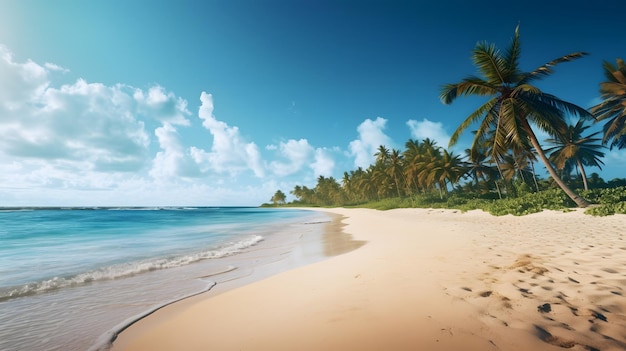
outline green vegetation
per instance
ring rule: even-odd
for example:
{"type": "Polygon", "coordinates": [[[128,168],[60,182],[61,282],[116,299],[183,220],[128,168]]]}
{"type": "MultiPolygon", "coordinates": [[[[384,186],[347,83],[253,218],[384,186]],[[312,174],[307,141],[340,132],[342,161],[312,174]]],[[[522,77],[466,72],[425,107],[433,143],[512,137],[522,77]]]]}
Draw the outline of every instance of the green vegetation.
{"type": "Polygon", "coordinates": [[[591,112],[595,114],[598,121],[605,121],[603,143],[610,143],[611,148],[616,147],[621,149],[626,147],[626,109],[624,108],[626,105],[626,65],[623,60],[618,58],[617,60],[617,67],[608,62],[604,62],[603,68],[607,81],[600,84],[601,98],[604,100],[599,104],[591,108],[591,112]]]}
{"type": "Polygon", "coordinates": [[[463,211],[479,209],[498,215],[524,215],[548,209],[566,211],[573,207],[589,207],[585,213],[598,216],[618,213],[626,214],[626,179],[615,179],[606,183],[596,172],[587,177],[585,167],[601,167],[606,145],[620,149],[626,147],[626,63],[617,58],[617,66],[604,62],[606,82],[600,84],[602,102],[588,111],[542,91],[531,83],[551,75],[555,65],[584,57],[585,53],[579,52],[566,55],[544,64],[529,73],[519,69],[520,53],[519,28],[516,28],[511,44],[502,52],[494,44],[478,43],[472,53],[472,60],[481,76],[468,76],[459,83],[443,85],[440,96],[443,103],[450,104],[460,96],[472,95],[486,97],[487,101],[465,119],[452,135],[450,145],[454,145],[465,130],[472,124],[478,124],[471,147],[465,150],[464,155],[457,155],[428,139],[406,141],[404,150],[390,149],[382,145],[375,151],[375,164],[344,173],[340,183],[332,177],[319,176],[315,188],[297,185],[290,193],[296,198],[293,202],[284,204],[284,194],[279,190],[271,200],[273,205],[300,206],[337,206],[385,209],[408,207],[457,209],[463,211]],[[587,121],[605,121],[602,139],[596,137],[600,132],[583,136],[588,128],[587,121]],[[541,161],[550,175],[548,179],[540,179],[535,170],[537,160],[541,161]],[[545,132],[551,137],[545,141],[549,147],[544,150],[535,133],[536,128],[545,132]],[[570,116],[579,116],[575,125],[567,125],[570,116]]]}
{"type": "MultiPolygon", "coordinates": [[[[437,208],[456,209],[461,211],[482,210],[498,216],[510,214],[517,216],[540,212],[544,209],[562,211],[568,211],[576,205],[561,189],[551,186],[549,181],[543,180],[539,181],[540,191],[534,191],[530,185],[518,179],[508,185],[511,191],[501,198],[494,192],[479,194],[465,191],[465,187],[459,187],[451,191],[445,197],[440,197],[438,190],[432,190],[425,193],[386,197],[379,199],[362,202],[352,202],[334,203],[323,201],[330,196],[317,197],[315,189],[310,189],[308,202],[299,198],[289,203],[280,204],[281,207],[333,207],[337,206],[369,208],[381,210],[387,210],[397,208],[437,208]]],[[[584,212],[596,216],[603,216],[615,214],[626,214],[626,186],[608,187],[617,184],[626,184],[626,179],[616,179],[606,184],[595,172],[592,176],[596,183],[590,182],[593,187],[602,186],[585,191],[581,189],[581,195],[594,204],[584,212]]],[[[333,197],[346,199],[348,197],[341,186],[333,197]]],[[[333,182],[333,178],[323,178],[323,182],[333,182]]],[[[278,205],[264,204],[263,206],[269,207],[278,205]]],[[[570,184],[578,184],[575,180],[570,184]]]]}
{"type": "Polygon", "coordinates": [[[482,77],[470,76],[458,83],[445,85],[441,92],[442,103],[451,104],[457,97],[465,95],[488,96],[489,100],[466,118],[453,134],[450,144],[455,144],[461,133],[473,123],[479,122],[479,128],[475,134],[472,149],[489,144],[488,155],[497,163],[503,162],[507,156],[519,157],[533,149],[557,184],[579,207],[586,207],[590,204],[578,195],[564,182],[559,178],[553,166],[549,161],[539,143],[533,129],[537,128],[552,135],[562,135],[566,133],[566,114],[576,115],[582,118],[592,118],[591,114],[582,108],[546,93],[530,84],[553,73],[552,66],[583,57],[585,53],[579,52],[566,55],[551,61],[529,72],[520,71],[519,62],[521,52],[519,38],[519,28],[516,28],[514,37],[509,47],[503,53],[492,44],[478,43],[473,52],[472,59],[482,77]]]}
{"type": "Polygon", "coordinates": [[[286,200],[286,196],[281,190],[277,190],[273,197],[272,196],[271,200],[274,205],[282,204],[285,204],[286,200]]]}

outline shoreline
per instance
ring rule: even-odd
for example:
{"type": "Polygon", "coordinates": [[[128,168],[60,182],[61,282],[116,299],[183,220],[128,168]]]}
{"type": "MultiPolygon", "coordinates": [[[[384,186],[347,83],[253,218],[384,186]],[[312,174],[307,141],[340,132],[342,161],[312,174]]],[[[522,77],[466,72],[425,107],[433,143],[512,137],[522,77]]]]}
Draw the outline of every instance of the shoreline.
{"type": "MultiPolygon", "coordinates": [[[[215,272],[211,271],[208,275],[196,277],[197,279],[207,282],[207,286],[201,290],[174,299],[152,307],[121,322],[110,330],[99,336],[97,340],[88,350],[93,351],[110,350],[120,334],[156,312],[175,304],[193,303],[195,298],[201,299],[214,297],[220,294],[294,268],[321,261],[325,259],[354,249],[360,243],[352,242],[350,235],[341,233],[341,215],[323,212],[324,219],[300,223],[303,229],[297,234],[283,234],[264,239],[264,242],[243,252],[221,260],[226,260],[235,266],[229,265],[227,270],[215,272]],[[243,267],[234,262],[244,263],[243,267]],[[310,226],[315,230],[304,229],[310,226]]],[[[305,207],[299,210],[310,210],[305,207]]]]}
{"type": "Polygon", "coordinates": [[[591,218],[578,211],[567,213],[547,211],[522,217],[495,217],[480,211],[461,213],[453,210],[399,209],[384,212],[364,209],[311,209],[344,216],[344,232],[367,244],[349,253],[297,268],[206,298],[198,297],[174,304],[146,318],[120,335],[111,350],[200,350],[204,349],[285,350],[353,349],[368,350],[454,350],[515,350],[522,349],[555,350],[566,348],[577,350],[620,350],[626,348],[626,300],[626,276],[622,270],[626,263],[626,239],[622,231],[626,224],[626,216],[591,218]]]}

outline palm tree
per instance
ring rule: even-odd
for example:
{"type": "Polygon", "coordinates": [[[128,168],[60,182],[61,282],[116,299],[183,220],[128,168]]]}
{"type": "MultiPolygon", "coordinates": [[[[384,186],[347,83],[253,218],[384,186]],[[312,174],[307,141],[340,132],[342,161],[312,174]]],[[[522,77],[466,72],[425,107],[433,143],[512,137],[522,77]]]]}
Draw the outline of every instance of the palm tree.
{"type": "Polygon", "coordinates": [[[603,152],[599,151],[603,146],[599,143],[602,139],[594,137],[601,132],[593,133],[585,137],[581,136],[590,126],[584,126],[584,120],[580,119],[575,125],[568,126],[567,133],[558,136],[547,140],[550,143],[554,144],[555,146],[546,150],[550,155],[550,159],[558,170],[567,170],[568,175],[573,168],[577,167],[580,172],[585,190],[589,190],[584,166],[594,166],[600,168],[603,163],[600,158],[604,156],[603,152]]]}
{"type": "Polygon", "coordinates": [[[317,199],[321,205],[337,205],[343,202],[343,196],[342,189],[338,182],[332,177],[327,178],[320,175],[317,180],[317,184],[315,188],[315,193],[317,199]]]}
{"type": "Polygon", "coordinates": [[[285,204],[286,199],[286,195],[280,190],[277,190],[275,194],[272,197],[270,201],[275,205],[278,204],[285,204]]]}
{"type": "MultiPolygon", "coordinates": [[[[441,147],[437,146],[435,141],[433,141],[427,138],[423,140],[420,148],[421,150],[420,155],[415,166],[416,170],[417,170],[418,182],[423,186],[424,190],[430,189],[434,189],[438,183],[437,177],[435,173],[439,161],[442,157],[441,152],[441,147]]],[[[439,188],[440,196],[442,198],[442,188],[439,188]]]]}
{"type": "Polygon", "coordinates": [[[517,27],[510,46],[503,54],[494,44],[478,43],[473,51],[473,61],[483,77],[470,76],[455,84],[447,84],[442,89],[440,97],[444,104],[451,104],[458,96],[465,95],[487,96],[491,98],[465,119],[451,137],[450,146],[454,145],[463,131],[475,122],[480,122],[473,144],[485,138],[488,133],[495,130],[494,147],[497,150],[509,149],[511,145],[523,145],[527,141],[533,147],[551,175],[567,195],[580,207],[587,207],[590,203],[579,196],[560,179],[543,151],[530,123],[554,136],[566,130],[565,115],[569,114],[592,118],[591,114],[582,108],[559,99],[552,95],[543,92],[530,83],[553,73],[552,66],[582,57],[586,53],[578,52],[563,56],[547,63],[530,72],[522,72],[519,67],[520,51],[519,27],[517,27]]]}
{"type": "Polygon", "coordinates": [[[401,190],[400,181],[401,176],[402,178],[404,163],[404,159],[400,151],[396,149],[392,149],[391,153],[388,160],[388,165],[386,169],[387,174],[394,180],[396,190],[398,197],[402,197],[401,196],[400,188],[401,190]]]}
{"type": "Polygon", "coordinates": [[[496,190],[500,191],[497,184],[497,176],[498,172],[496,168],[488,164],[488,156],[485,149],[485,146],[481,146],[477,149],[466,149],[465,151],[468,162],[468,172],[474,179],[476,187],[480,190],[480,180],[482,179],[484,186],[483,188],[488,192],[490,189],[489,183],[491,179],[496,186],[496,190]]]}
{"type": "Polygon", "coordinates": [[[440,197],[442,197],[442,191],[447,194],[448,190],[447,183],[450,183],[452,186],[459,181],[464,174],[466,174],[467,168],[459,156],[455,155],[447,150],[444,149],[431,168],[428,179],[433,181],[438,185],[440,192],[440,197]]]}
{"type": "Polygon", "coordinates": [[[378,163],[385,164],[388,162],[390,155],[390,151],[384,145],[380,145],[377,150],[378,150],[374,155],[376,158],[376,162],[378,163]]]}
{"type": "Polygon", "coordinates": [[[381,198],[378,196],[377,187],[374,180],[375,176],[374,167],[370,165],[364,172],[360,173],[356,183],[357,188],[360,193],[366,200],[371,201],[376,197],[381,198]]]}
{"type": "Polygon", "coordinates": [[[418,140],[410,139],[405,143],[405,151],[403,152],[403,156],[405,161],[404,170],[405,179],[407,184],[407,188],[410,192],[418,190],[420,185],[418,178],[419,170],[418,165],[422,156],[421,151],[421,145],[418,140]]]}
{"type": "Polygon", "coordinates": [[[603,127],[604,131],[603,143],[606,144],[610,141],[610,148],[616,147],[619,149],[626,148],[626,65],[623,60],[618,58],[617,60],[617,67],[605,61],[603,65],[607,81],[600,84],[600,90],[603,101],[599,104],[591,108],[591,112],[595,114],[598,121],[607,120],[603,127]]]}

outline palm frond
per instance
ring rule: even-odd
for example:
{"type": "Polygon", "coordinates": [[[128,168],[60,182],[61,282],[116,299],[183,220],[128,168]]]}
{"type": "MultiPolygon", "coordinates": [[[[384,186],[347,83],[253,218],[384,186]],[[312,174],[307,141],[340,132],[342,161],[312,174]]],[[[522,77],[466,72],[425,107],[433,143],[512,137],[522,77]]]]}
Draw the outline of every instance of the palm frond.
{"type": "Polygon", "coordinates": [[[497,103],[497,99],[491,99],[488,101],[467,117],[457,128],[453,134],[450,139],[449,145],[450,147],[456,144],[460,136],[468,127],[479,119],[485,116],[497,103]]]}
{"type": "Polygon", "coordinates": [[[474,50],[473,49],[472,59],[475,65],[484,78],[491,84],[501,84],[506,83],[509,81],[506,75],[509,70],[507,68],[507,61],[503,58],[501,53],[494,44],[490,44],[483,42],[477,44],[474,50]]]}
{"type": "MultiPolygon", "coordinates": [[[[507,71],[506,75],[510,77],[517,77],[520,73],[518,69],[519,65],[519,59],[521,55],[521,48],[519,36],[519,24],[515,27],[515,32],[510,45],[506,51],[504,57],[508,71],[507,71]]],[[[513,78],[512,80],[514,81],[517,79],[513,78]]]]}
{"type": "Polygon", "coordinates": [[[576,52],[574,53],[568,54],[560,57],[548,62],[532,71],[524,75],[524,76],[520,81],[520,83],[524,84],[533,80],[537,79],[541,79],[548,76],[554,72],[553,67],[561,63],[572,61],[576,59],[581,58],[588,54],[584,52],[576,52]]]}
{"type": "Polygon", "coordinates": [[[441,101],[445,104],[451,104],[458,96],[469,95],[487,96],[492,95],[497,91],[495,87],[491,85],[487,82],[475,76],[471,76],[464,79],[459,83],[453,84],[447,84],[442,87],[440,95],[441,101]]]}
{"type": "Polygon", "coordinates": [[[607,61],[603,61],[604,74],[606,78],[609,82],[619,83],[622,84],[626,84],[626,65],[622,59],[616,58],[617,66],[607,61]]]}
{"type": "Polygon", "coordinates": [[[603,82],[601,83],[600,84],[600,91],[603,97],[607,97],[605,98],[611,97],[611,95],[626,95],[626,83],[612,82],[603,82]]]}
{"type": "Polygon", "coordinates": [[[626,118],[623,117],[626,116],[626,111],[623,111],[621,115],[616,115],[608,120],[603,127],[604,134],[603,143],[609,143],[609,139],[611,141],[609,145],[610,149],[616,147],[619,149],[626,148],[626,118]]]}

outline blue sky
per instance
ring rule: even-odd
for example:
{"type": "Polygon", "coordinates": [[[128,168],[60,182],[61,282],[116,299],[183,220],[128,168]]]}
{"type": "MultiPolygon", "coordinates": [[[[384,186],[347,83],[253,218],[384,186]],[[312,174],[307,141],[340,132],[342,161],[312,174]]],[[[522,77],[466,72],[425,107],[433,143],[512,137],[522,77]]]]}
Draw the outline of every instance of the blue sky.
{"type": "MultiPolygon", "coordinates": [[[[440,87],[475,73],[469,53],[478,41],[492,42],[503,48],[508,45],[516,25],[520,24],[523,69],[530,70],[558,56],[581,50],[591,55],[557,67],[555,74],[538,85],[545,91],[586,108],[599,101],[598,84],[603,80],[602,61],[626,56],[626,46],[620,2],[614,0],[573,5],[570,1],[473,1],[303,1],[299,0],[141,1],[102,0],[84,1],[5,0],[0,3],[0,206],[29,205],[257,205],[268,200],[278,188],[287,193],[297,184],[313,186],[318,175],[340,177],[345,172],[370,163],[377,145],[401,149],[408,139],[431,137],[444,146],[457,125],[482,102],[477,98],[462,98],[447,107],[438,98],[440,87]]],[[[607,151],[606,165],[600,173],[606,180],[626,176],[626,151],[607,151]]],[[[469,145],[469,131],[452,150],[461,151],[469,145]]]]}

